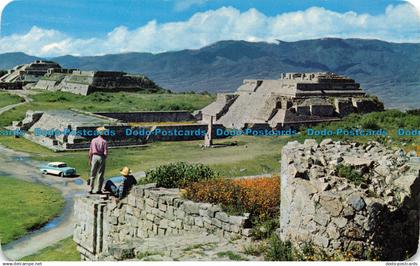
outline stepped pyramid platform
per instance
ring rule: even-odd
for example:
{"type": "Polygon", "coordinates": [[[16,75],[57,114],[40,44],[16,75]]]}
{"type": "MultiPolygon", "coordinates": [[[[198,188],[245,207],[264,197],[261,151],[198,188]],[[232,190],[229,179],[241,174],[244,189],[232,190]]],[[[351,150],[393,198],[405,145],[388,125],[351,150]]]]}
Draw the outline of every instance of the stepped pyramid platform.
{"type": "Polygon", "coordinates": [[[38,60],[31,63],[19,65],[10,70],[4,75],[0,77],[0,89],[21,89],[25,86],[29,84],[33,84],[37,82],[46,74],[51,70],[58,71],[63,71],[62,67],[58,64],[51,61],[46,61],[38,60]]]}
{"type": "Polygon", "coordinates": [[[211,116],[215,117],[215,124],[221,124],[226,127],[240,129],[258,126],[274,128],[286,128],[297,127],[303,124],[310,124],[338,120],[352,113],[365,113],[383,110],[383,104],[374,97],[368,96],[353,79],[326,72],[319,73],[288,73],[282,74],[280,79],[274,80],[245,80],[235,93],[219,94],[216,101],[201,110],[203,122],[207,123],[211,116]]]}
{"type": "Polygon", "coordinates": [[[128,74],[123,72],[107,71],[88,71],[72,70],[69,72],[65,72],[58,70],[60,71],[52,71],[48,73],[35,84],[34,88],[55,91],[65,91],[77,94],[87,95],[97,91],[107,92],[128,91],[142,91],[157,92],[161,90],[161,88],[145,76],[141,75],[128,74]]]}

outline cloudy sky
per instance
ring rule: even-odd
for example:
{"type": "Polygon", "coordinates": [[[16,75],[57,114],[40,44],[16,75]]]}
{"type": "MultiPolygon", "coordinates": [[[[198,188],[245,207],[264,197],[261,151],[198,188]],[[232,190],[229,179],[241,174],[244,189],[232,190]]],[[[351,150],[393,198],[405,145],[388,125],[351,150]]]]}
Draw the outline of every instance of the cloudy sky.
{"type": "MultiPolygon", "coordinates": [[[[413,5],[401,0],[212,0],[28,0],[13,0],[4,8],[1,19],[0,53],[18,51],[40,56],[53,56],[69,54],[78,55],[95,55],[128,52],[160,52],[184,49],[196,49],[221,40],[240,40],[273,42],[277,39],[287,41],[328,37],[380,39],[395,42],[420,42],[420,20],[413,5]]],[[[11,0],[0,0],[0,4],[11,0]]]]}

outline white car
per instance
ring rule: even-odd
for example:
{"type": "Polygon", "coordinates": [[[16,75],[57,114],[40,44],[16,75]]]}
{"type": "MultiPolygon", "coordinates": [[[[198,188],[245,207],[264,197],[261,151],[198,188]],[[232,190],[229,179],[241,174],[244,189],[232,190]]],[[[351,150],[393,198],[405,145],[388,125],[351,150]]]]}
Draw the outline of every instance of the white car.
{"type": "Polygon", "coordinates": [[[62,162],[51,162],[46,165],[39,168],[42,174],[50,174],[57,175],[61,177],[70,176],[75,176],[76,174],[76,169],[71,167],[68,167],[66,163],[62,162]]]}

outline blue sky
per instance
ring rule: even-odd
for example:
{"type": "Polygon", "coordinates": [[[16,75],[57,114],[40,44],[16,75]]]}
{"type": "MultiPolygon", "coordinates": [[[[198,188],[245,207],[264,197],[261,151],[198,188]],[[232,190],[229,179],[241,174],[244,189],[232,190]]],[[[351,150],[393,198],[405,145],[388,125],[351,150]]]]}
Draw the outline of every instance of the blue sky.
{"type": "Polygon", "coordinates": [[[413,6],[401,0],[120,0],[116,1],[106,0],[15,0],[6,6],[2,14],[1,23],[0,52],[21,51],[37,55],[48,56],[68,54],[86,55],[127,52],[159,52],[184,49],[196,49],[214,42],[227,39],[272,42],[276,39],[288,41],[326,37],[357,38],[371,38],[397,42],[420,42],[420,21],[413,6]]]}
{"type": "Polygon", "coordinates": [[[2,20],[2,35],[9,35],[15,33],[25,33],[35,26],[48,29],[55,29],[68,34],[73,37],[99,37],[111,31],[118,26],[125,26],[129,29],[134,29],[145,24],[152,19],[160,23],[175,21],[182,21],[187,19],[197,12],[201,12],[226,6],[232,6],[243,12],[253,7],[268,16],[273,16],[280,13],[303,10],[313,6],[323,7],[330,10],[340,12],[353,11],[360,13],[378,14],[383,13],[386,7],[391,4],[401,4],[401,0],[206,0],[96,0],[22,0],[13,2],[6,7],[2,20]]]}

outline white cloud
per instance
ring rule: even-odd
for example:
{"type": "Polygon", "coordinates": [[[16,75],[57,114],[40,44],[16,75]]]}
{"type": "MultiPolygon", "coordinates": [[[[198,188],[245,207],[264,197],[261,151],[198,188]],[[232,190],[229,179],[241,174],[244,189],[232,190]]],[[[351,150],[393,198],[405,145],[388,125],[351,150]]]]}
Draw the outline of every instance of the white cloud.
{"type": "Polygon", "coordinates": [[[398,42],[420,42],[420,23],[414,7],[409,4],[403,4],[395,6],[389,6],[381,15],[360,14],[353,12],[340,13],[318,7],[313,7],[304,11],[285,13],[274,16],[267,16],[255,9],[243,12],[231,7],[225,7],[196,14],[185,21],[160,24],[156,21],[152,21],[141,27],[131,30],[123,26],[116,28],[102,38],[80,39],[70,37],[58,31],[34,27],[27,33],[23,35],[13,35],[0,38],[0,52],[22,51],[31,54],[41,56],[52,56],[68,54],[79,55],[94,55],[135,51],[142,52],[159,52],[184,49],[195,49],[222,40],[240,40],[273,42],[277,39],[288,41],[293,41],[305,39],[329,37],[356,38],[372,38],[398,42]]]}
{"type": "Polygon", "coordinates": [[[416,8],[419,15],[420,15],[420,0],[405,0],[405,1],[410,3],[416,8]]]}

